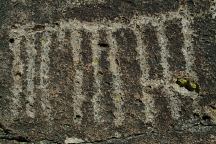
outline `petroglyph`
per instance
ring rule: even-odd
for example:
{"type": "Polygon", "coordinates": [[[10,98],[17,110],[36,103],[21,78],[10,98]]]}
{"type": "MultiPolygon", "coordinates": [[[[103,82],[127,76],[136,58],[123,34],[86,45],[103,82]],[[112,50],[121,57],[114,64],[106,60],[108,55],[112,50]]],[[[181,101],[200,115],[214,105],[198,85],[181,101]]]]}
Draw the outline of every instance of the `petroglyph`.
{"type": "Polygon", "coordinates": [[[197,80],[196,74],[193,70],[194,60],[194,53],[192,41],[193,41],[192,36],[193,32],[194,32],[191,27],[191,23],[193,23],[193,17],[192,17],[187,9],[187,7],[181,8],[180,6],[180,9],[183,14],[183,16],[181,18],[182,29],[182,33],[184,38],[184,46],[182,47],[182,51],[185,59],[186,65],[186,73],[188,73],[193,79],[197,80]]]}
{"type": "Polygon", "coordinates": [[[22,37],[20,37],[19,33],[24,31],[20,30],[22,31],[14,30],[12,30],[10,34],[11,41],[9,45],[10,46],[10,50],[12,51],[14,59],[13,61],[12,74],[14,83],[12,87],[12,92],[13,94],[11,108],[12,112],[15,117],[19,115],[19,108],[21,107],[20,100],[20,94],[22,91],[22,76],[24,72],[23,67],[24,66],[23,62],[20,57],[21,53],[21,49],[20,44],[22,37]]]}
{"type": "Polygon", "coordinates": [[[28,55],[28,60],[27,75],[26,79],[27,83],[27,95],[28,95],[27,99],[28,103],[26,105],[26,112],[29,117],[34,118],[35,118],[35,109],[33,107],[36,95],[35,92],[35,84],[34,80],[35,76],[35,60],[37,53],[36,48],[35,50],[34,42],[35,38],[33,34],[32,37],[28,37],[26,44],[26,51],[28,55]]]}
{"type": "MultiPolygon", "coordinates": [[[[28,56],[27,82],[28,100],[26,107],[28,116],[35,119],[35,111],[33,107],[35,95],[35,86],[34,77],[38,72],[40,78],[41,104],[44,114],[50,119],[52,119],[52,107],[49,101],[50,97],[48,85],[52,85],[49,80],[50,75],[49,64],[50,64],[49,53],[52,49],[50,48],[51,42],[51,35],[55,32],[59,33],[57,39],[62,43],[65,38],[66,29],[70,34],[70,42],[72,49],[73,61],[75,74],[73,80],[74,88],[71,94],[73,111],[74,123],[80,125],[86,113],[92,113],[93,117],[95,123],[100,123],[105,121],[107,115],[102,115],[106,110],[102,108],[102,99],[105,95],[111,99],[115,107],[112,111],[114,116],[113,122],[116,127],[123,125],[126,120],[127,111],[131,111],[141,120],[146,123],[154,123],[158,110],[155,106],[155,100],[152,94],[148,92],[147,88],[161,89],[169,101],[171,114],[173,119],[178,120],[181,116],[181,102],[175,94],[176,91],[182,95],[188,95],[194,98],[194,105],[198,106],[196,99],[198,95],[192,92],[186,92],[181,90],[173,80],[178,70],[174,68],[173,64],[169,62],[169,58],[174,56],[179,57],[174,53],[171,54],[173,46],[171,40],[172,37],[168,37],[166,32],[169,27],[167,22],[176,20],[183,38],[183,42],[179,51],[186,63],[182,64],[185,68],[184,72],[197,81],[196,73],[193,71],[194,59],[192,40],[193,31],[191,28],[190,23],[193,19],[186,9],[175,12],[171,12],[153,17],[144,16],[134,17],[129,24],[114,22],[81,22],[77,20],[60,21],[58,26],[54,26],[46,24],[45,28],[37,31],[33,30],[35,24],[20,25],[10,31],[10,36],[15,38],[15,42],[10,44],[10,48],[14,54],[13,70],[14,86],[11,88],[14,95],[12,106],[15,106],[13,111],[18,116],[19,99],[22,88],[23,63],[20,57],[20,45],[21,37],[24,36],[27,38],[26,49],[28,56]],[[34,42],[34,36],[37,32],[42,34],[41,41],[40,53],[35,49],[34,42]],[[110,91],[104,92],[105,86],[101,84],[105,81],[103,77],[107,77],[111,79],[109,85],[110,91]],[[35,56],[41,55],[40,69],[36,72],[35,65],[35,56]],[[136,112],[136,105],[130,103],[135,99],[141,99],[140,108],[143,110],[136,112]],[[106,43],[100,44],[99,31],[105,31],[106,43]],[[154,59],[158,63],[154,66],[150,61],[154,59]],[[103,60],[107,66],[102,65],[101,60],[103,60]],[[107,47],[106,52],[103,52],[105,48],[107,47]],[[129,103],[131,107],[127,107],[129,103]],[[150,36],[149,32],[152,32],[150,36]],[[101,57],[105,54],[105,57],[101,57]]],[[[57,48],[62,48],[62,44],[57,48]]]]}
{"type": "Polygon", "coordinates": [[[102,118],[101,119],[100,110],[100,105],[101,93],[102,95],[100,87],[101,83],[102,79],[101,81],[101,76],[99,74],[99,61],[101,54],[101,49],[98,45],[99,40],[99,36],[96,30],[93,34],[92,39],[92,45],[91,45],[93,53],[93,59],[92,64],[94,68],[94,75],[95,83],[96,93],[94,95],[92,100],[94,108],[94,119],[96,122],[100,122],[102,118]]]}
{"type": "Polygon", "coordinates": [[[73,48],[73,58],[75,70],[75,74],[74,83],[75,83],[74,88],[74,93],[75,93],[73,98],[73,102],[74,118],[74,122],[80,124],[82,119],[79,118],[82,118],[83,114],[81,109],[83,101],[84,101],[84,97],[82,93],[82,86],[83,80],[82,82],[83,73],[81,69],[80,62],[81,64],[80,57],[80,47],[81,41],[80,34],[76,31],[72,29],[73,31],[71,33],[71,44],[73,48]]]}
{"type": "Polygon", "coordinates": [[[51,105],[49,103],[49,92],[48,88],[49,84],[49,65],[50,61],[49,57],[50,45],[51,44],[50,35],[48,31],[44,32],[42,37],[41,40],[42,47],[41,50],[41,56],[40,73],[40,86],[39,86],[41,90],[41,105],[45,115],[49,117],[47,118],[50,118],[51,110],[51,105]]]}

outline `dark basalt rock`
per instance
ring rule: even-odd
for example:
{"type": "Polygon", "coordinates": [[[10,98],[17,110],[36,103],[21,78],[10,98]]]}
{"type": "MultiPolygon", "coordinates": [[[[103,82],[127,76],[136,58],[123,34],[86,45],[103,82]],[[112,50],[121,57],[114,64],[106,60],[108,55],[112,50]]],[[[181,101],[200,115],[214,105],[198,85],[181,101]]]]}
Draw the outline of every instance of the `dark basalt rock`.
{"type": "Polygon", "coordinates": [[[117,143],[139,143],[216,143],[216,137],[216,86],[216,35],[215,2],[210,0],[168,0],[164,1],[156,0],[66,0],[57,1],[45,0],[14,0],[8,1],[0,0],[0,129],[0,143],[49,143],[98,143],[102,144],[117,143]],[[179,80],[184,79],[185,83],[179,80]]]}

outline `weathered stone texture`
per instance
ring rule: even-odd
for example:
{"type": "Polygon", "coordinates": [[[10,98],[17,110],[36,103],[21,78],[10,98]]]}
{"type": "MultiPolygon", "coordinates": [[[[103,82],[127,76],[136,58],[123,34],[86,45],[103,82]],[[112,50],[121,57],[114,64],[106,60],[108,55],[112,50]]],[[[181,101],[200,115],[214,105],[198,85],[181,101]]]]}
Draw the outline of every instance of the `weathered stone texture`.
{"type": "Polygon", "coordinates": [[[117,143],[139,144],[150,143],[216,143],[216,49],[216,0],[210,0],[81,0],[65,0],[59,1],[43,0],[14,0],[6,1],[0,0],[0,124],[0,143],[98,143],[102,144],[117,143]],[[193,89],[188,89],[176,83],[178,77],[188,82],[193,89]],[[194,90],[199,86],[199,91],[194,90]]]}

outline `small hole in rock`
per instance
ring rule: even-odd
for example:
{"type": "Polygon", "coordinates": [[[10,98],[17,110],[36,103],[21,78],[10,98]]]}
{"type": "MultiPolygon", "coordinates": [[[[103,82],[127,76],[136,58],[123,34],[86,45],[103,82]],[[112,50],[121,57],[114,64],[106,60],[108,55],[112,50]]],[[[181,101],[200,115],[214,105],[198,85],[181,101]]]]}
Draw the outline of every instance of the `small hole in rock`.
{"type": "Polygon", "coordinates": [[[21,77],[23,75],[19,72],[18,72],[14,75],[19,76],[21,77]]]}
{"type": "Polygon", "coordinates": [[[97,44],[101,47],[109,47],[109,44],[105,43],[99,43],[97,44]]]}
{"type": "Polygon", "coordinates": [[[115,60],[117,65],[119,65],[119,60],[117,59],[115,60]]]}
{"type": "Polygon", "coordinates": [[[82,117],[80,115],[76,115],[76,119],[80,119],[82,117]]]}
{"type": "Polygon", "coordinates": [[[98,71],[98,73],[99,75],[103,75],[103,72],[102,71],[98,71]]]}
{"type": "Polygon", "coordinates": [[[137,102],[140,104],[144,103],[139,99],[137,99],[137,102]]]}
{"type": "Polygon", "coordinates": [[[14,38],[10,38],[9,41],[10,43],[14,43],[15,39],[14,41],[14,38]]]}
{"type": "Polygon", "coordinates": [[[75,81],[76,84],[80,84],[80,82],[79,81],[75,81]]]}
{"type": "Polygon", "coordinates": [[[205,121],[210,121],[211,119],[211,117],[207,115],[205,115],[201,118],[205,121]]]}
{"type": "Polygon", "coordinates": [[[146,86],[151,89],[153,87],[149,85],[150,86],[146,86]]]}
{"type": "Polygon", "coordinates": [[[111,83],[109,82],[105,82],[106,85],[111,85],[111,83]]]}
{"type": "Polygon", "coordinates": [[[57,26],[59,26],[59,23],[57,22],[53,23],[57,26]]]}

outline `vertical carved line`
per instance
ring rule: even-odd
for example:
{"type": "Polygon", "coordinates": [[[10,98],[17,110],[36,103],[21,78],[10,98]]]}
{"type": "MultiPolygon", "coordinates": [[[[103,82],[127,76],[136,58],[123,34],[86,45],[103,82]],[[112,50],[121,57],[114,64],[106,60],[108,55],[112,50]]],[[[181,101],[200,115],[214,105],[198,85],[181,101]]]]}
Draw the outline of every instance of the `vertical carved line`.
{"type": "Polygon", "coordinates": [[[94,111],[94,121],[96,122],[100,122],[102,118],[102,116],[100,114],[101,109],[100,106],[100,99],[101,99],[100,97],[102,93],[101,92],[100,86],[102,79],[101,81],[101,76],[100,78],[98,74],[99,72],[99,62],[101,54],[101,50],[99,46],[98,45],[99,39],[99,35],[98,31],[96,31],[92,33],[92,40],[91,44],[93,55],[92,65],[94,68],[94,77],[95,81],[94,86],[96,90],[96,91],[93,96],[92,100],[94,111]]]}
{"type": "Polygon", "coordinates": [[[121,126],[125,118],[122,108],[122,107],[124,103],[123,99],[124,95],[123,91],[122,90],[122,81],[120,77],[119,68],[116,60],[116,56],[118,49],[116,40],[114,39],[112,35],[112,31],[110,30],[108,31],[107,32],[107,38],[108,42],[110,45],[110,49],[109,58],[108,58],[110,62],[110,71],[112,72],[113,76],[113,84],[114,90],[112,94],[113,103],[114,103],[116,110],[115,108],[114,115],[115,117],[114,122],[115,126],[121,126]]]}
{"type": "Polygon", "coordinates": [[[75,71],[74,82],[74,90],[73,103],[74,121],[75,124],[81,124],[82,119],[83,115],[82,110],[82,106],[83,102],[85,99],[84,95],[82,93],[83,78],[83,74],[81,62],[80,58],[81,49],[80,47],[82,39],[80,34],[77,30],[73,29],[72,28],[71,37],[71,45],[73,48],[73,59],[75,71]]]}
{"type": "Polygon", "coordinates": [[[13,93],[11,109],[13,116],[16,117],[18,116],[21,108],[20,96],[20,92],[21,94],[23,88],[22,83],[22,76],[24,72],[24,65],[22,60],[21,59],[21,48],[20,43],[22,38],[15,30],[13,33],[13,30],[10,34],[11,39],[12,38],[17,38],[14,41],[14,43],[9,43],[9,47],[12,52],[14,60],[13,59],[12,66],[12,74],[13,80],[12,93],[13,93]]]}
{"type": "Polygon", "coordinates": [[[41,104],[43,111],[44,115],[48,118],[49,121],[51,118],[51,106],[49,100],[49,89],[48,91],[49,83],[49,76],[48,78],[49,72],[49,67],[50,61],[49,54],[51,42],[51,37],[49,32],[45,31],[42,36],[41,39],[41,55],[40,72],[40,86],[39,86],[41,93],[41,104]]]}
{"type": "Polygon", "coordinates": [[[194,71],[193,72],[193,67],[195,58],[193,57],[194,55],[194,53],[192,41],[193,41],[192,37],[193,31],[191,27],[191,23],[193,23],[193,17],[190,16],[188,12],[188,10],[184,10],[183,13],[184,11],[184,16],[182,16],[181,25],[182,23],[182,31],[184,39],[184,45],[182,49],[184,57],[185,57],[186,65],[186,71],[188,74],[196,79],[196,75],[194,71]]]}
{"type": "Polygon", "coordinates": [[[161,48],[161,64],[163,68],[163,76],[165,80],[166,85],[170,79],[169,68],[170,67],[168,62],[167,60],[169,56],[169,53],[167,49],[167,41],[168,41],[166,36],[165,33],[165,29],[164,31],[165,26],[164,25],[164,21],[159,24],[158,25],[156,28],[157,28],[157,36],[159,45],[161,48]]]}
{"type": "Polygon", "coordinates": [[[28,102],[26,105],[26,112],[27,116],[32,117],[30,118],[35,118],[35,109],[33,107],[35,100],[35,95],[36,97],[35,90],[35,84],[34,80],[35,76],[35,60],[37,53],[36,49],[35,48],[34,42],[35,38],[35,35],[31,35],[27,37],[26,45],[27,61],[27,72],[26,79],[27,85],[26,89],[27,93],[27,98],[26,98],[28,102]]]}

